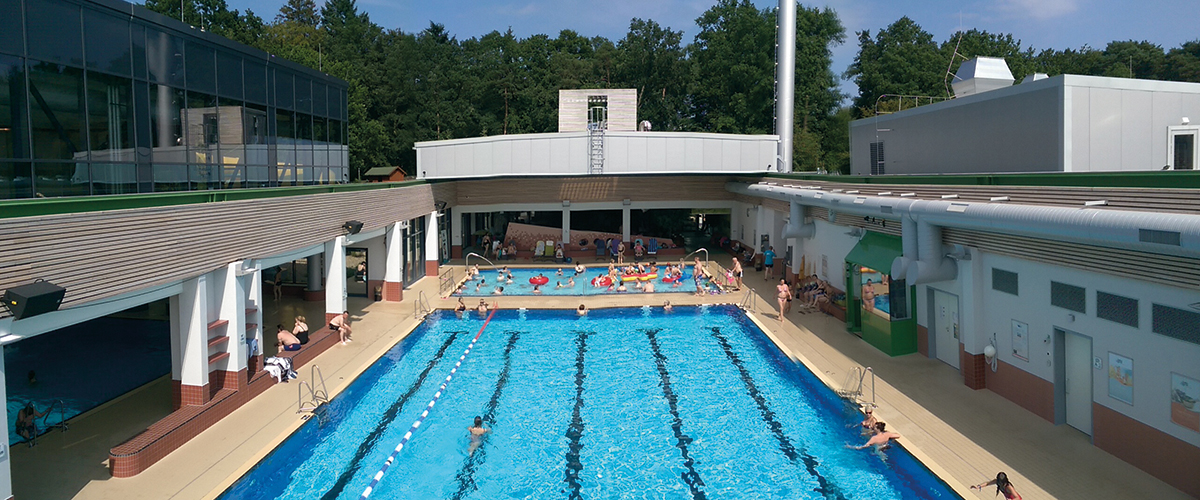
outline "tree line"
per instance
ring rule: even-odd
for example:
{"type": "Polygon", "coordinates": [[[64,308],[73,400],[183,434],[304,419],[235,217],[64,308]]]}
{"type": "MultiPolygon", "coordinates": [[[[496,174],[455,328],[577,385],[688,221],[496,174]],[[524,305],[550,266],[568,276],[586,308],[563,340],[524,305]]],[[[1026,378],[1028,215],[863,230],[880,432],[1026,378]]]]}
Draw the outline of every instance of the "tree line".
{"type": "MultiPolygon", "coordinates": [[[[638,91],[638,118],[651,121],[655,130],[758,134],[774,133],[775,9],[759,9],[746,0],[720,0],[696,20],[699,31],[689,43],[680,32],[647,19],[631,19],[628,32],[618,41],[562,29],[556,36],[541,34],[520,38],[509,29],[460,40],[436,22],[415,34],[379,26],[351,0],[327,0],[319,9],[314,0],[287,0],[270,22],[249,11],[230,10],[224,0],[146,0],[146,8],[348,81],[348,93],[351,178],[374,166],[399,166],[411,174],[416,170],[415,142],[491,135],[556,132],[559,89],[632,88],[638,91]]],[[[945,96],[945,71],[955,71],[963,56],[984,55],[1004,57],[1018,79],[1031,72],[1089,74],[1200,81],[1200,40],[1166,52],[1149,42],[1113,42],[1103,51],[1089,49],[1035,52],[1010,36],[972,30],[940,44],[906,16],[872,36],[870,31],[857,32],[860,50],[853,64],[840,77],[854,80],[860,89],[851,106],[843,106],[830,48],[845,41],[845,30],[833,9],[800,6],[797,13],[794,169],[849,172],[849,120],[874,113],[876,100],[882,94],[945,96]]]]}

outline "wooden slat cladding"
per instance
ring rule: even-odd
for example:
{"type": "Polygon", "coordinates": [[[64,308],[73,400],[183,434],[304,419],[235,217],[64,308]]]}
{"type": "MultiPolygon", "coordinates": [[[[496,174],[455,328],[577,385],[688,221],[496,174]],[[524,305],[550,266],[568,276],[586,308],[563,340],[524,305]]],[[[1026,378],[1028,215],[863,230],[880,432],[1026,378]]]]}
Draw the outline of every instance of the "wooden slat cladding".
{"type": "Polygon", "coordinates": [[[43,278],[68,289],[64,307],[199,275],[240,259],[266,257],[311,246],[342,234],[341,224],[349,220],[361,220],[365,232],[391,223],[426,215],[434,209],[433,189],[428,184],[395,189],[320,194],[202,204],[70,214],[0,220],[0,290],[31,282],[34,278],[43,278]]]}
{"type": "Polygon", "coordinates": [[[456,181],[457,200],[460,205],[480,205],[514,203],[527,203],[532,201],[553,202],[568,200],[574,203],[595,202],[619,202],[625,199],[636,201],[732,200],[734,195],[725,189],[728,176],[588,176],[588,177],[548,178],[535,177],[524,178],[456,181]]]}
{"type": "MultiPolygon", "coordinates": [[[[989,202],[992,197],[1009,196],[1009,203],[1017,204],[1061,206],[1077,208],[1084,206],[1084,201],[1107,200],[1107,206],[1093,207],[1099,209],[1166,212],[1200,214],[1200,192],[1194,189],[1118,188],[1007,186],[866,184],[821,181],[770,179],[775,184],[797,186],[818,186],[822,189],[858,190],[860,195],[872,196],[882,192],[891,192],[895,196],[904,193],[915,193],[917,199],[940,199],[944,195],[958,195],[960,201],[977,202],[989,202]]],[[[739,178],[753,184],[759,180],[739,178]]]]}
{"type": "Polygon", "coordinates": [[[1029,260],[1138,280],[1191,289],[1200,288],[1200,259],[1181,257],[1049,240],[963,229],[945,228],[943,232],[943,242],[971,246],[987,252],[1029,260]]]}
{"type": "Polygon", "coordinates": [[[437,182],[432,184],[432,196],[436,202],[445,202],[452,207],[458,205],[457,182],[437,182]]]}

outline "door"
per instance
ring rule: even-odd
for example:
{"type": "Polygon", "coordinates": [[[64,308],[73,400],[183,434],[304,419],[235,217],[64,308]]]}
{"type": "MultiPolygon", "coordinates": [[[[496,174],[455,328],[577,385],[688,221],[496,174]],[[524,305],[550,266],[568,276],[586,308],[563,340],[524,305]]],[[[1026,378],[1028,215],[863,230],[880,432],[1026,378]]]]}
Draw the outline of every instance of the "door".
{"type": "Polygon", "coordinates": [[[847,327],[851,332],[856,334],[861,338],[862,326],[861,305],[862,303],[861,266],[855,263],[846,262],[846,289],[847,293],[846,316],[847,327]]]}
{"type": "Polygon", "coordinates": [[[348,296],[368,297],[367,268],[367,249],[363,248],[346,248],[345,267],[346,265],[346,292],[348,296]]]}
{"type": "Polygon", "coordinates": [[[1093,371],[1092,366],[1092,338],[1067,331],[1065,335],[1065,343],[1064,370],[1065,374],[1064,387],[1066,423],[1088,435],[1092,434],[1093,371]]]}
{"type": "Polygon", "coordinates": [[[957,369],[960,365],[959,350],[959,301],[956,295],[933,289],[934,319],[933,323],[934,335],[934,353],[938,359],[957,369]]]}

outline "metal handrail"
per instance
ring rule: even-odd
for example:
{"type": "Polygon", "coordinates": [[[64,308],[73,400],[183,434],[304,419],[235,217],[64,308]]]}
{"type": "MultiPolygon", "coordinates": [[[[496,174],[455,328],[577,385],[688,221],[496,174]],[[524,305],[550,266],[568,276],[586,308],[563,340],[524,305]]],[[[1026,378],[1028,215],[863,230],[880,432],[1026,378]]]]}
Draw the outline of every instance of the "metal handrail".
{"type": "Polygon", "coordinates": [[[868,372],[870,375],[870,385],[871,393],[870,404],[876,407],[875,377],[874,370],[870,367],[866,367],[854,366],[848,374],[842,388],[836,392],[842,397],[855,399],[857,401],[862,402],[864,393],[863,392],[864,385],[868,372]]]}
{"type": "Polygon", "coordinates": [[[698,249],[686,255],[682,260],[682,261],[686,262],[688,258],[697,253],[703,252],[705,256],[705,267],[707,268],[710,258],[708,250],[705,248],[698,248],[698,249]]]}
{"type": "Polygon", "coordinates": [[[469,258],[473,256],[486,262],[494,269],[496,266],[496,264],[484,257],[474,252],[469,252],[464,258],[464,264],[467,269],[470,269],[469,258]]]}
{"type": "Polygon", "coordinates": [[[448,266],[444,272],[439,275],[439,285],[441,294],[446,294],[450,291],[453,290],[457,283],[456,282],[454,268],[448,266]]]}
{"type": "Polygon", "coordinates": [[[42,418],[42,427],[48,429],[59,427],[63,432],[67,431],[69,426],[65,414],[65,402],[61,399],[56,399],[45,412],[42,418]],[[58,424],[50,425],[48,421],[53,412],[56,407],[58,408],[60,416],[60,421],[58,424]]]}
{"type": "Polygon", "coordinates": [[[307,381],[301,381],[297,384],[298,396],[298,408],[297,413],[309,412],[314,411],[319,407],[329,401],[328,393],[324,378],[319,366],[314,364],[310,370],[310,376],[311,382],[307,381]],[[308,398],[305,400],[305,388],[308,387],[308,398]],[[316,388],[318,383],[320,388],[316,388]]]}
{"type": "Polygon", "coordinates": [[[738,306],[744,310],[751,311],[755,310],[757,305],[757,295],[754,289],[750,287],[738,305],[738,306]]]}
{"type": "Polygon", "coordinates": [[[418,295],[417,299],[414,303],[414,316],[422,320],[432,312],[432,309],[428,302],[428,300],[423,291],[420,291],[418,295]]]}

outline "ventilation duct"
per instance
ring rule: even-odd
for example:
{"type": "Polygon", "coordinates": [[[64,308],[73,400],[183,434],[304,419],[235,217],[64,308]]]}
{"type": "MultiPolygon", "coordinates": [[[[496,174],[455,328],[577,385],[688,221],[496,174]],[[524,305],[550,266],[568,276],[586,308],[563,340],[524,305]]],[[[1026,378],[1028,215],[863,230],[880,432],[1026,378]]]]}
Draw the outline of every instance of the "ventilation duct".
{"type": "Polygon", "coordinates": [[[805,214],[804,205],[791,200],[790,205],[790,216],[789,221],[784,228],[783,238],[801,238],[805,239],[812,238],[815,234],[815,223],[805,223],[804,212],[805,214]]]}
{"type": "Polygon", "coordinates": [[[984,57],[980,56],[963,62],[955,75],[952,85],[956,97],[962,97],[1007,87],[1013,84],[1014,78],[1003,58],[984,57]]]}
{"type": "Polygon", "coordinates": [[[906,237],[903,241],[907,251],[908,240],[916,240],[918,259],[907,266],[906,280],[907,284],[914,285],[953,280],[957,278],[957,263],[952,259],[944,255],[942,244],[942,228],[923,221],[916,221],[917,230],[915,237],[906,237]]]}
{"type": "Polygon", "coordinates": [[[908,268],[917,261],[919,255],[916,235],[917,233],[917,223],[911,216],[906,215],[901,218],[902,230],[902,244],[903,254],[894,260],[892,266],[890,276],[896,279],[907,279],[908,268]]]}

